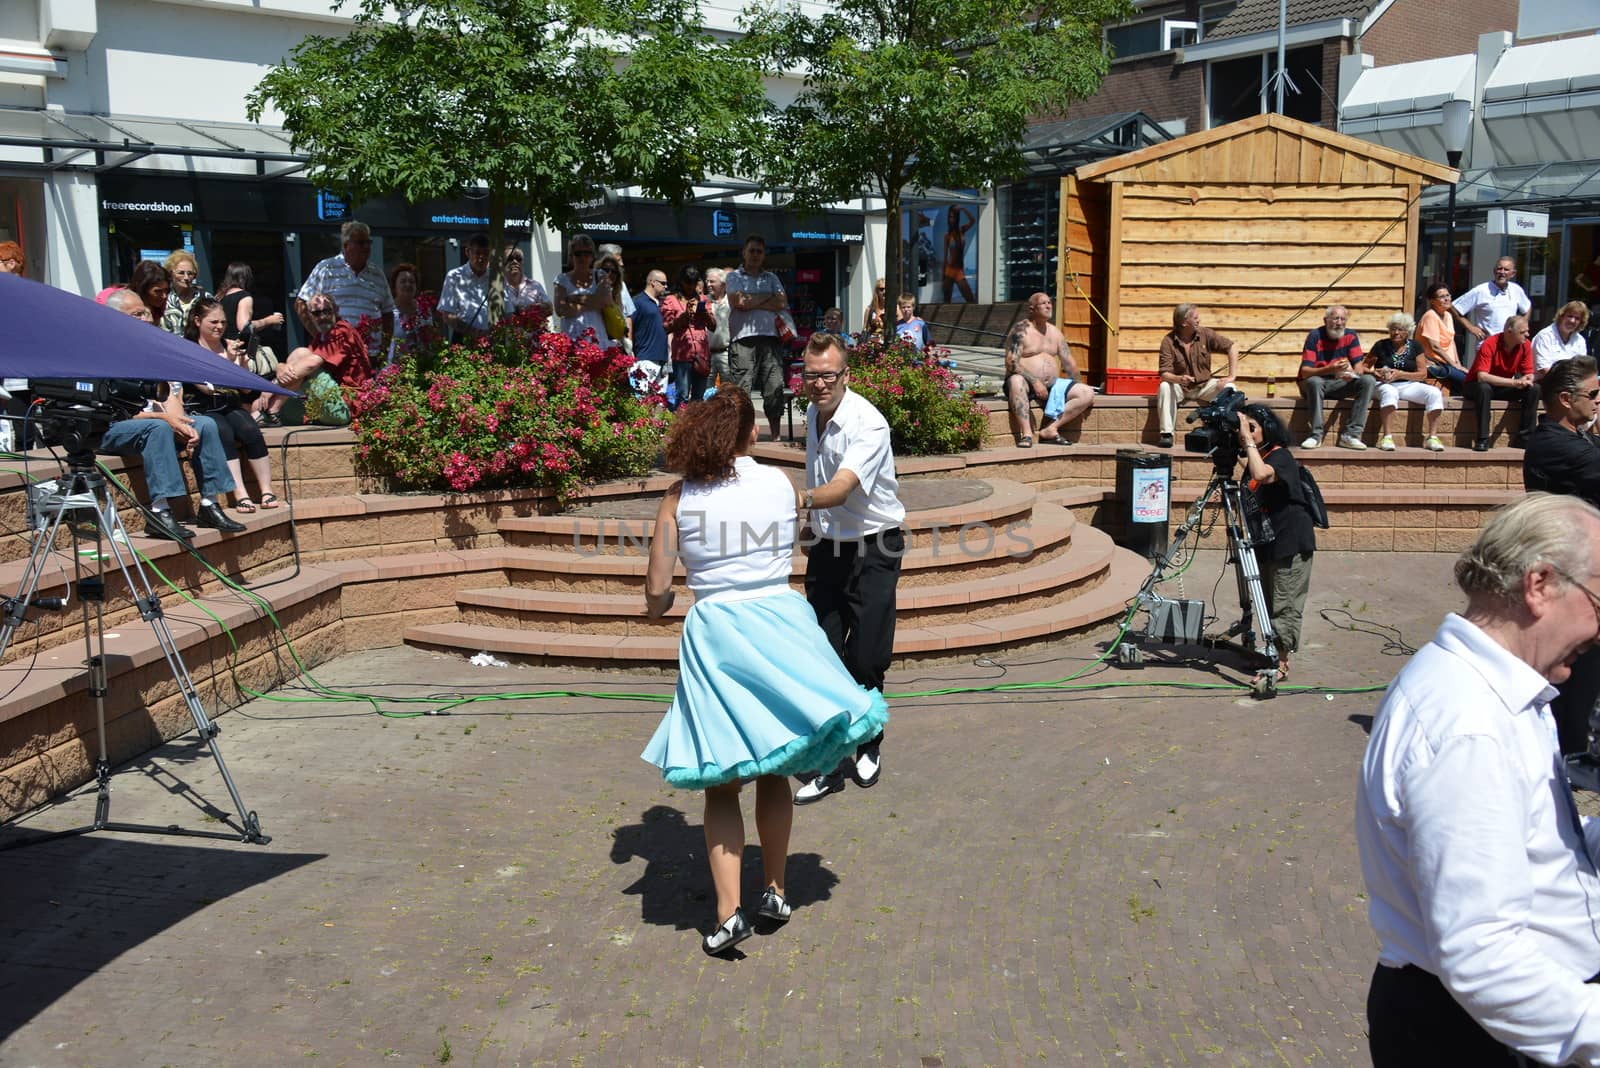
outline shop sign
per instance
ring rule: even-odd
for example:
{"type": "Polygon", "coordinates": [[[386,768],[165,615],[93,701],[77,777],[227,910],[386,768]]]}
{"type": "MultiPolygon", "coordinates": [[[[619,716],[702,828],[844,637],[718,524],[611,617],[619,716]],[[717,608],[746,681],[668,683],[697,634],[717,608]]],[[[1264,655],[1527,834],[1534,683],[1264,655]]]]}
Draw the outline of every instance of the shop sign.
{"type": "Polygon", "coordinates": [[[822,272],[817,269],[797,269],[795,272],[795,282],[801,284],[815,284],[822,282],[822,272]]]}
{"type": "Polygon", "coordinates": [[[348,217],[350,209],[349,200],[325,189],[317,189],[316,194],[316,210],[318,219],[326,221],[336,221],[343,220],[348,217]]]}
{"type": "Polygon", "coordinates": [[[712,212],[712,233],[714,237],[723,238],[734,236],[737,230],[737,216],[734,211],[722,209],[717,209],[712,212]]]}
{"type": "Polygon", "coordinates": [[[1549,217],[1547,213],[1523,211],[1512,209],[1498,208],[1489,210],[1487,214],[1486,232],[1490,234],[1504,234],[1514,236],[1536,238],[1544,238],[1548,236],[1549,217]]]}

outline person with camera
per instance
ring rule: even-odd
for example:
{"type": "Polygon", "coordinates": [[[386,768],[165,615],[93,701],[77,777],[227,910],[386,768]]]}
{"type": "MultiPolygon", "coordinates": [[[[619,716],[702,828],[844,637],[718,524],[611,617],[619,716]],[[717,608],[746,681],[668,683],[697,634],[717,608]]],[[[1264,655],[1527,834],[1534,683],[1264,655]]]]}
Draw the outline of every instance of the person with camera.
{"type": "Polygon", "coordinates": [[[680,269],[677,280],[678,291],[665,295],[660,305],[667,335],[671,338],[672,373],[679,405],[699,401],[704,395],[710,381],[711,369],[710,334],[716,325],[716,316],[710,299],[701,292],[701,278],[698,267],[686,265],[680,269]]]}
{"type": "Polygon", "coordinates": [[[1196,400],[1207,405],[1222,388],[1232,383],[1237,376],[1238,343],[1202,325],[1200,308],[1190,303],[1180,303],[1173,311],[1173,329],[1162,341],[1159,353],[1159,383],[1157,397],[1160,448],[1172,447],[1178,405],[1182,401],[1196,400]],[[1212,354],[1226,354],[1228,371],[1224,377],[1214,377],[1211,370],[1212,354]]]}
{"type": "Polygon", "coordinates": [[[1319,448],[1324,434],[1324,399],[1352,398],[1352,407],[1348,424],[1337,440],[1340,447],[1358,451],[1367,449],[1361,438],[1377,384],[1375,377],[1363,371],[1364,354],[1357,333],[1347,329],[1348,310],[1335,304],[1326,309],[1323,326],[1309,332],[1303,347],[1302,362],[1298,374],[1300,391],[1309,409],[1310,435],[1300,444],[1305,450],[1319,448]]]}
{"type": "MultiPolygon", "coordinates": [[[[183,407],[182,383],[171,383],[165,400],[149,402],[145,410],[131,418],[112,423],[103,436],[98,451],[103,454],[140,457],[150,498],[144,533],[149,537],[188,543],[195,533],[172,516],[168,500],[188,495],[180,460],[193,457],[202,495],[195,519],[196,524],[232,534],[247,528],[225,514],[221,506],[222,498],[236,487],[229,470],[215,421],[205,415],[189,416],[183,407]]],[[[106,304],[121,313],[155,322],[143,297],[128,288],[111,293],[106,304]]]]}
{"type": "Polygon", "coordinates": [[[1290,655],[1298,649],[1316,545],[1314,525],[1300,478],[1298,464],[1288,446],[1288,432],[1273,411],[1262,403],[1244,405],[1239,411],[1239,437],[1246,487],[1255,495],[1264,518],[1271,524],[1272,539],[1254,548],[1276,637],[1279,683],[1288,678],[1290,655]]]}
{"type": "Polygon", "coordinates": [[[487,233],[476,233],[469,237],[466,248],[466,262],[452,269],[445,274],[436,311],[438,318],[454,331],[456,337],[475,337],[487,333],[489,326],[489,303],[491,275],[489,271],[490,243],[487,233]]]}

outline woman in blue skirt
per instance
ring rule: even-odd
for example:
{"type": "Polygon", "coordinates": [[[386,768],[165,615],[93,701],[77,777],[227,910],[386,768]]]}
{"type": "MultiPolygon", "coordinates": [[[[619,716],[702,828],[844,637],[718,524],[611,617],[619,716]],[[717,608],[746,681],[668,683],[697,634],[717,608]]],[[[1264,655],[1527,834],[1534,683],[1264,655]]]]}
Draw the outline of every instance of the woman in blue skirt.
{"type": "Polygon", "coordinates": [[[744,390],[725,390],[680,412],[666,442],[667,467],[685,476],[664,497],[656,516],[646,580],[646,611],[654,619],[671,610],[673,565],[681,557],[695,602],[685,618],[680,646],[679,678],[673,703],[642,755],[674,786],[705,790],[705,832],[717,904],[717,928],[702,941],[707,954],[723,954],[754,932],[740,903],[739,878],[745,834],[738,790],[745,781],[756,780],[756,824],[763,855],[765,887],[755,914],[774,923],[787,922],[791,910],[784,896],[784,876],[793,811],[787,775],[833,766],[883,729],[889,714],[880,694],[855,684],[825,637],[807,600],[789,587],[799,502],[795,487],[781,471],[759,465],[748,454],[757,437],[754,407],[744,390]]]}

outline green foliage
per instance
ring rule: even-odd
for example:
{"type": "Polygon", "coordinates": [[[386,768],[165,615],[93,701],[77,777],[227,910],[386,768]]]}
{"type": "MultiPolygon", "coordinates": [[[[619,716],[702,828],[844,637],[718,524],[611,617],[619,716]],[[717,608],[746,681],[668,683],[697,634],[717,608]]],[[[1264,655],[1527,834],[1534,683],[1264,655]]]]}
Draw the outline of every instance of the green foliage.
{"type": "Polygon", "coordinates": [[[769,181],[793,188],[795,206],[803,210],[862,195],[863,185],[888,203],[888,292],[901,291],[899,206],[902,189],[921,194],[930,186],[979,187],[1022,172],[1021,142],[1029,120],[1064,111],[1069,103],[1094,94],[1109,67],[1101,27],[1132,12],[1129,0],[836,0],[829,14],[814,18],[788,7],[759,8],[746,15],[752,42],[758,42],[782,67],[804,67],[806,89],[772,124],[773,148],[765,153],[769,181]]]}
{"type": "Polygon", "coordinates": [[[403,488],[469,491],[505,487],[545,487],[564,500],[590,482],[649,473],[660,450],[667,420],[663,407],[635,399],[626,377],[633,360],[617,348],[602,350],[591,342],[575,342],[563,334],[545,333],[543,312],[533,308],[500,321],[486,337],[467,344],[448,344],[434,338],[408,353],[351,397],[357,461],[364,471],[387,476],[403,488]]]}
{"type": "Polygon", "coordinates": [[[884,416],[890,426],[892,447],[897,455],[942,455],[979,449],[988,437],[988,416],[971,395],[961,390],[957,377],[939,363],[946,350],[932,349],[925,353],[909,342],[898,339],[888,343],[879,338],[864,335],[849,355],[849,388],[871,402],[884,416]]]}

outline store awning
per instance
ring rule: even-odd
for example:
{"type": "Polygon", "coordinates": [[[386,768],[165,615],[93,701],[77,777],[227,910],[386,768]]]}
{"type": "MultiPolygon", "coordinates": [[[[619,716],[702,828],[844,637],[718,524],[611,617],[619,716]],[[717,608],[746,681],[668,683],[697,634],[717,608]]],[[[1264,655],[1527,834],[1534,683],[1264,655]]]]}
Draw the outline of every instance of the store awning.
{"type": "Polygon", "coordinates": [[[1171,140],[1172,136],[1141,110],[1100,116],[1045,122],[1030,126],[1024,135],[1022,151],[1028,172],[1035,176],[1064,174],[1077,166],[1171,140]]]}
{"type": "Polygon", "coordinates": [[[295,152],[285,131],[260,125],[194,121],[117,115],[96,115],[37,109],[0,108],[0,167],[45,172],[64,170],[106,172],[144,161],[165,161],[170,167],[173,157],[252,162],[258,177],[275,178],[296,174],[306,168],[307,156],[295,152]]]}
{"type": "Polygon", "coordinates": [[[1507,48],[1484,85],[1481,119],[1498,159],[1580,160],[1591,153],[1600,135],[1600,37],[1588,36],[1507,48]]]}
{"type": "Polygon", "coordinates": [[[1442,135],[1442,104],[1451,99],[1473,100],[1477,56],[1468,54],[1367,69],[1360,74],[1340,109],[1339,131],[1440,163],[1447,161],[1442,135]]]}
{"type": "MultiPolygon", "coordinates": [[[[1584,202],[1600,207],[1600,158],[1480,169],[1464,172],[1457,187],[1457,213],[1472,213],[1494,207],[1508,207],[1538,210],[1558,203],[1572,207],[1584,202]]],[[[1445,211],[1448,202],[1449,186],[1435,186],[1424,190],[1419,204],[1424,212],[1445,211]]]]}

